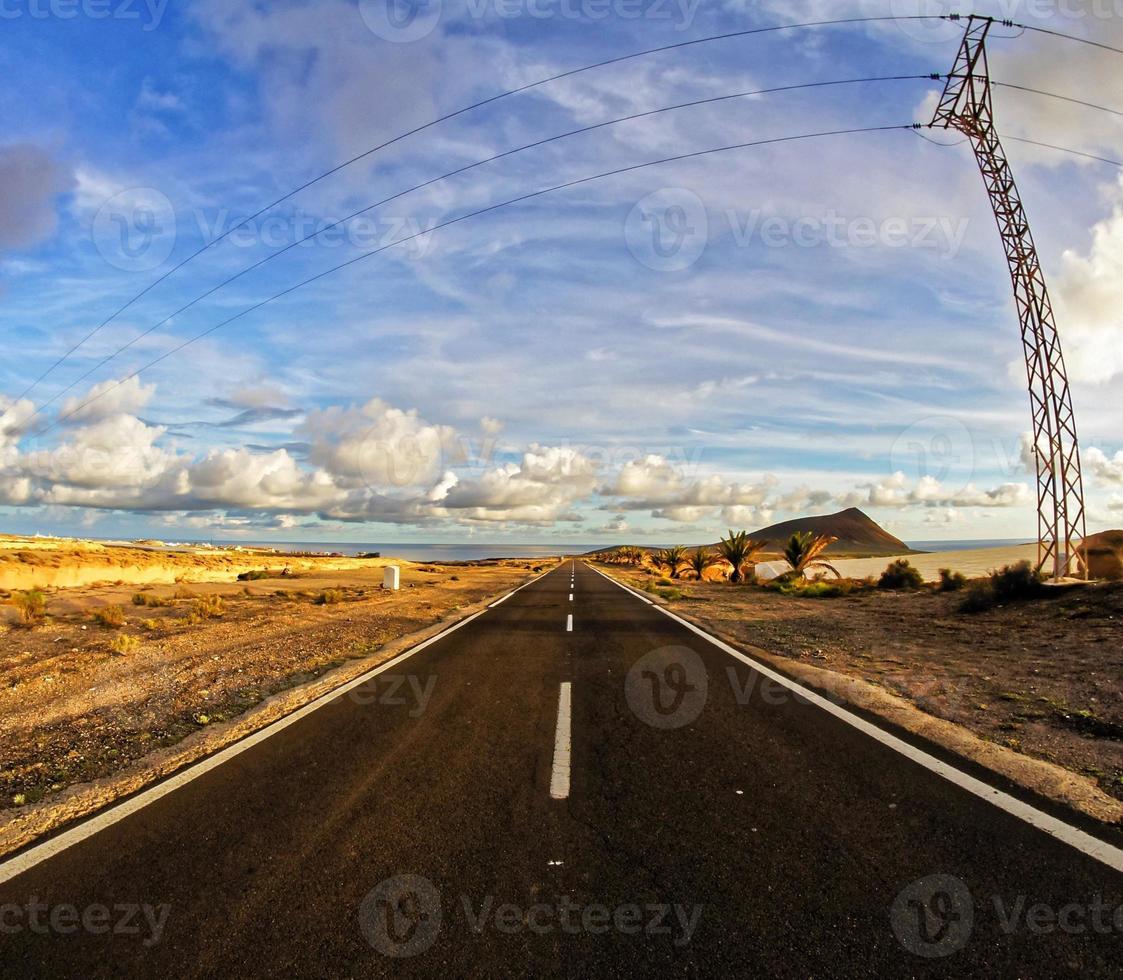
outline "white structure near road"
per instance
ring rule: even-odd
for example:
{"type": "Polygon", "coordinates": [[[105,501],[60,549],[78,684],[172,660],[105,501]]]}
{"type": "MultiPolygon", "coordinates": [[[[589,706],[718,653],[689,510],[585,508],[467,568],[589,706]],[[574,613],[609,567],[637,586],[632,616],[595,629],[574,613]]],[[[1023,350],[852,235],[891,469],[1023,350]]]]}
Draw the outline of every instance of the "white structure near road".
{"type": "Polygon", "coordinates": [[[400,566],[392,565],[384,567],[383,588],[396,591],[400,589],[400,566]]]}

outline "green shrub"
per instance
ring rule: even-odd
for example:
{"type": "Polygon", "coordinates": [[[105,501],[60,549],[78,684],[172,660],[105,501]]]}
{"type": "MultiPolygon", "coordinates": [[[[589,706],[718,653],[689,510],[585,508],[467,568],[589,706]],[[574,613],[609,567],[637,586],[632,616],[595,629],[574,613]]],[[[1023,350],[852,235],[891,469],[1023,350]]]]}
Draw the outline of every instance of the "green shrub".
{"type": "Polygon", "coordinates": [[[966,587],[967,583],[966,577],[961,573],[952,571],[951,569],[944,568],[939,570],[940,581],[939,582],[939,591],[944,592],[951,592],[960,591],[966,587]]]}
{"type": "Polygon", "coordinates": [[[337,604],[343,601],[344,595],[342,591],[337,589],[328,589],[321,592],[314,600],[315,605],[328,605],[337,604]]]}
{"type": "Polygon", "coordinates": [[[120,605],[112,604],[104,607],[98,610],[93,614],[96,621],[102,626],[108,628],[118,628],[124,625],[126,621],[123,609],[120,605]]]}
{"type": "Polygon", "coordinates": [[[924,580],[920,572],[905,558],[900,558],[890,564],[882,574],[878,582],[878,588],[884,590],[894,590],[917,589],[923,586],[924,580]]]}
{"type": "Polygon", "coordinates": [[[21,622],[29,626],[39,623],[45,615],[46,602],[43,593],[37,589],[24,592],[15,593],[10,600],[17,610],[21,622]]]}
{"type": "Polygon", "coordinates": [[[251,570],[241,573],[237,576],[238,581],[257,581],[273,577],[272,573],[267,570],[255,569],[257,570],[251,570]]]}
{"type": "Polygon", "coordinates": [[[1029,564],[1028,560],[1008,566],[991,573],[991,582],[996,601],[1000,603],[1034,598],[1040,595],[1044,589],[1040,573],[1029,564]]]}

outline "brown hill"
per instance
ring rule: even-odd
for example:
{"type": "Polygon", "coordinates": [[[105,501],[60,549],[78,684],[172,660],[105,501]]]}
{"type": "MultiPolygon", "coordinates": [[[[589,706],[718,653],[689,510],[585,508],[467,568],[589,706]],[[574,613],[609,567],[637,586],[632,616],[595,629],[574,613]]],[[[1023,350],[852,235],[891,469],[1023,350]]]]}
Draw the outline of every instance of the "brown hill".
{"type": "MultiPolygon", "coordinates": [[[[838,539],[826,552],[836,557],[877,557],[916,554],[903,542],[886,531],[859,509],[851,508],[836,514],[795,519],[758,530],[750,535],[753,539],[766,541],[768,554],[779,555],[793,533],[804,531],[834,536],[838,539]]],[[[616,551],[619,545],[590,552],[595,555],[616,551]]],[[[640,546],[642,551],[651,552],[660,549],[649,546],[640,546]]],[[[707,546],[712,550],[717,544],[707,546]]]]}
{"type": "Polygon", "coordinates": [[[851,508],[835,514],[794,519],[761,529],[749,535],[754,539],[768,542],[768,551],[781,551],[790,537],[795,533],[807,531],[817,534],[826,534],[839,539],[826,550],[835,556],[870,557],[901,555],[913,552],[906,544],[886,531],[859,509],[851,508]]]}
{"type": "Polygon", "coordinates": [[[1088,562],[1090,576],[1094,579],[1123,580],[1123,531],[1111,530],[1087,536],[1079,547],[1088,562]]]}

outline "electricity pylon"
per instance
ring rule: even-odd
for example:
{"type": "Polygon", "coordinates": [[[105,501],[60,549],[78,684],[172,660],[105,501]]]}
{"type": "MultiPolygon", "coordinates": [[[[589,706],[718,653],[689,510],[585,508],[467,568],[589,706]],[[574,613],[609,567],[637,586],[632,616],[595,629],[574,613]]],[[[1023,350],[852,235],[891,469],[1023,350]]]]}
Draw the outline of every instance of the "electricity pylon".
{"type": "Polygon", "coordinates": [[[994,19],[970,16],[964,39],[931,125],[960,131],[969,138],[986,185],[1000,231],[1013,284],[1027,369],[1033,421],[1033,444],[1037,474],[1039,567],[1057,579],[1072,574],[1085,579],[1088,569],[1077,548],[1085,533],[1085,511],[1077,432],[1063,354],[1044,277],[1027,218],[1009,164],[995,128],[986,41],[994,19]]]}

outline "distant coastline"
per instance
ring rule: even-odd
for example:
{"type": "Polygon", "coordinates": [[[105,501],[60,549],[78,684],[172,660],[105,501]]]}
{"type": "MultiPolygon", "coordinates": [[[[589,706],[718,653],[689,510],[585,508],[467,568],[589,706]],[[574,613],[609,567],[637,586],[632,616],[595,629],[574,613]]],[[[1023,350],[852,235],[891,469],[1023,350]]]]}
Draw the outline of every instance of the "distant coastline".
{"type": "MultiPolygon", "coordinates": [[[[169,545],[228,548],[271,549],[282,553],[333,554],[351,557],[363,554],[378,553],[385,557],[420,562],[467,561],[508,558],[538,558],[559,555],[579,555],[610,547],[607,542],[576,544],[549,543],[533,544],[492,544],[399,542],[385,543],[355,542],[303,542],[268,540],[197,540],[168,536],[164,541],[169,545]]],[[[1033,542],[1027,538],[1002,539],[912,540],[905,542],[909,548],[921,552],[944,552],[1015,546],[1033,542]]],[[[642,544],[647,548],[665,548],[681,542],[669,540],[665,542],[642,544]]],[[[127,544],[129,539],[84,537],[88,540],[127,544]]]]}

